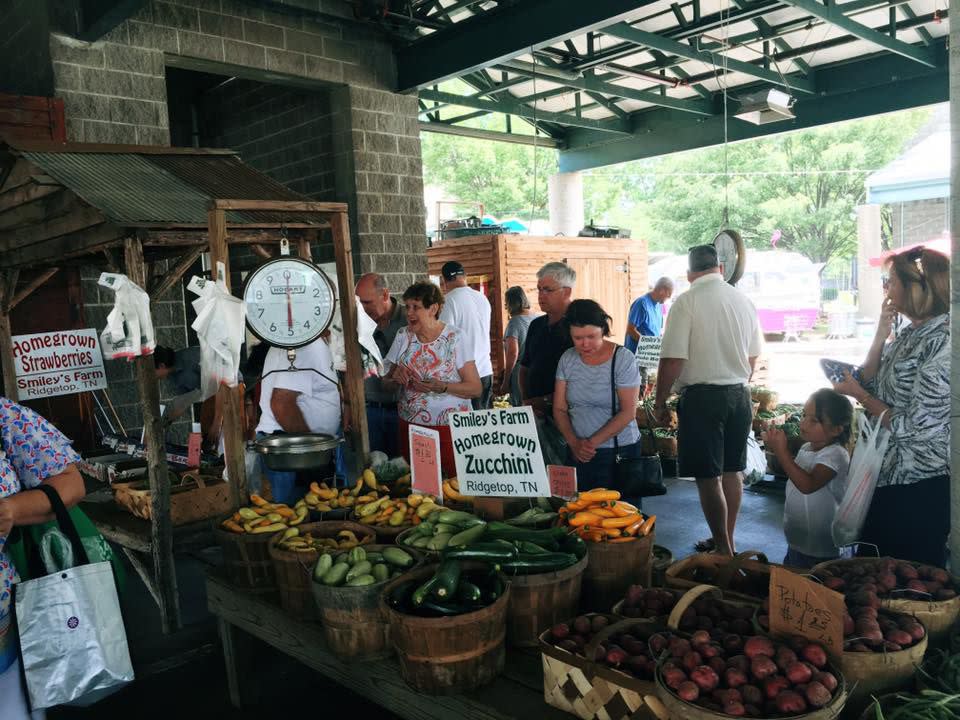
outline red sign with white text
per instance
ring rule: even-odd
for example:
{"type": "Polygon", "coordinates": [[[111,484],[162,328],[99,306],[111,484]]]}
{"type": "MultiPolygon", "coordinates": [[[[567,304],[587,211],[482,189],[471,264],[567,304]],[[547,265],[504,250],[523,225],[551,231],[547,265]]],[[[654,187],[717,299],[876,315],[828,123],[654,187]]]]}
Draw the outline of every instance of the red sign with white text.
{"type": "Polygon", "coordinates": [[[409,424],[409,432],[411,467],[411,486],[413,490],[423,493],[441,497],[442,489],[440,454],[440,436],[437,431],[430,429],[409,424]]]}

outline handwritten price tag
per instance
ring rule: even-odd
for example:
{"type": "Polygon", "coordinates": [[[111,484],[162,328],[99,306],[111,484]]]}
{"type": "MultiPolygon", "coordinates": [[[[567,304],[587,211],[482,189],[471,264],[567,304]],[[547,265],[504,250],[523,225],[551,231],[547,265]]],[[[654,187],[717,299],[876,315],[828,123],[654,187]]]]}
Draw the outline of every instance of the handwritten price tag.
{"type": "Polygon", "coordinates": [[[552,496],[568,499],[574,498],[577,494],[576,468],[568,466],[548,465],[547,468],[550,490],[552,496]]]}
{"type": "Polygon", "coordinates": [[[828,589],[816,582],[778,567],[772,567],[769,590],[769,609],[770,630],[772,635],[798,635],[822,644],[828,653],[839,656],[843,645],[843,616],[845,608],[843,595],[828,589]]]}
{"type": "Polygon", "coordinates": [[[440,436],[437,431],[413,425],[409,425],[409,432],[411,467],[411,486],[413,490],[440,497],[442,490],[440,454],[440,436]]]}

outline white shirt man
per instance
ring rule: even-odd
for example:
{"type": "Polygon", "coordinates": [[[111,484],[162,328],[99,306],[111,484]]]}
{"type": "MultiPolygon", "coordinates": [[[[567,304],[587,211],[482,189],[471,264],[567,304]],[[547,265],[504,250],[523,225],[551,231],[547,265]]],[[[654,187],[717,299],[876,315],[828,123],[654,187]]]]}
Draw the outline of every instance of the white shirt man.
{"type": "Polygon", "coordinates": [[[443,264],[441,274],[445,295],[440,320],[459,329],[465,338],[466,358],[474,361],[481,380],[482,392],[480,397],[472,399],[473,409],[486,409],[490,407],[493,368],[492,370],[490,343],[490,329],[492,308],[487,297],[467,285],[463,266],[454,260],[443,264]]]}
{"type": "Polygon", "coordinates": [[[278,431],[297,433],[308,432],[337,435],[341,421],[340,393],[336,383],[336,374],[332,366],[332,355],[325,341],[318,339],[312,343],[297,349],[294,365],[301,370],[287,371],[290,365],[285,349],[271,347],[264,362],[260,404],[262,414],[256,432],[269,434],[278,431]],[[323,376],[316,373],[312,369],[318,370],[323,376]]]}

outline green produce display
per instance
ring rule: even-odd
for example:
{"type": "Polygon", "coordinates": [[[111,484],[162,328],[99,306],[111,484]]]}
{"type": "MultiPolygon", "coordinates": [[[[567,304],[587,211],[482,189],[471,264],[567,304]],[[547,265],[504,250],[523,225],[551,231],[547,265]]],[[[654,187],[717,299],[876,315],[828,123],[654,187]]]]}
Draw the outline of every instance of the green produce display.
{"type": "Polygon", "coordinates": [[[380,552],[368,552],[360,546],[334,556],[329,553],[325,553],[319,557],[313,573],[314,581],[329,586],[362,587],[385,581],[400,574],[414,564],[414,558],[401,548],[387,548],[380,552]]]}
{"type": "Polygon", "coordinates": [[[437,568],[435,574],[421,582],[413,581],[401,582],[391,590],[386,599],[388,606],[398,612],[431,618],[446,617],[474,612],[495,602],[505,590],[499,574],[494,568],[465,570],[458,559],[447,558],[437,568]]]}

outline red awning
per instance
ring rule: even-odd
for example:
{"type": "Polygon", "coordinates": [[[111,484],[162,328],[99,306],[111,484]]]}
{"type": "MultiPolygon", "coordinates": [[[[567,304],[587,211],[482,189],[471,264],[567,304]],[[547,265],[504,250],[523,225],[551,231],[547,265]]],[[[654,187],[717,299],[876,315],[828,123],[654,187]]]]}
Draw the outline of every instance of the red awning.
{"type": "Polygon", "coordinates": [[[951,254],[951,241],[949,236],[945,234],[925,242],[916,243],[892,250],[883,252],[881,255],[869,259],[869,264],[875,267],[883,265],[891,256],[909,251],[918,247],[922,247],[939,252],[949,257],[951,254]]]}

